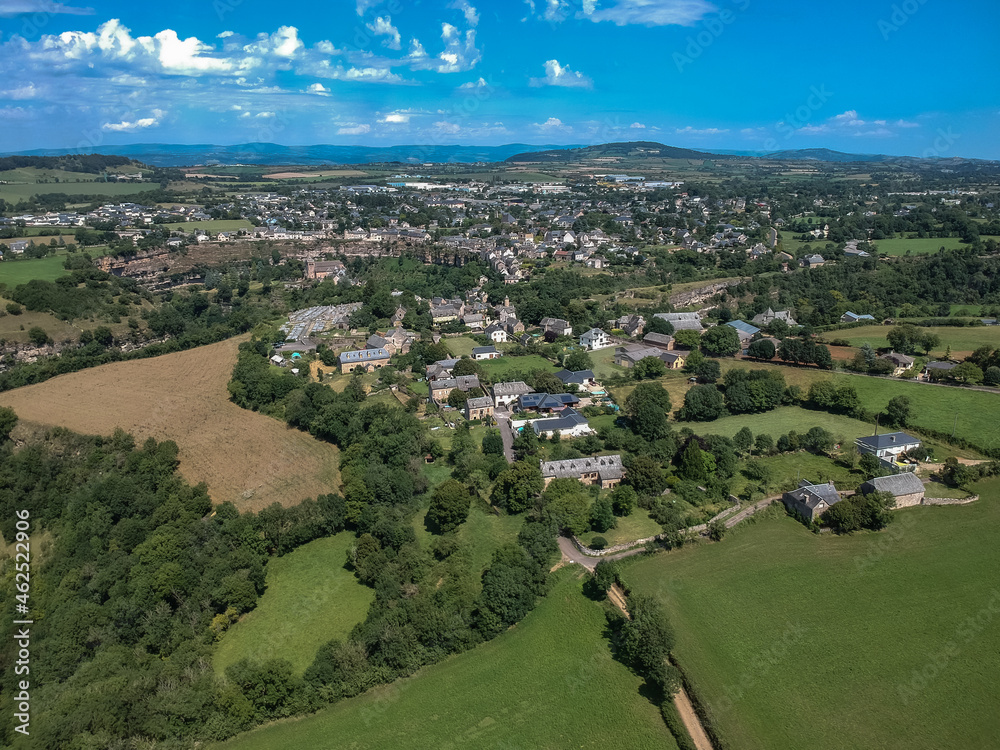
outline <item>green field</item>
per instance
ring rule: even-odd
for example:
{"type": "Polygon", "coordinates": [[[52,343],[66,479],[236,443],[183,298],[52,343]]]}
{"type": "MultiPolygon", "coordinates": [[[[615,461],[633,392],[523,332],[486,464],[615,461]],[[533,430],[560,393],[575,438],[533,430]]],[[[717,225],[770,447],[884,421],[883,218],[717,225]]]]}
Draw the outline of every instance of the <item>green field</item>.
{"type": "Polygon", "coordinates": [[[595,537],[600,536],[607,540],[608,546],[612,546],[661,534],[663,530],[660,525],[649,517],[648,511],[637,507],[629,516],[617,518],[616,528],[607,531],[603,533],[588,532],[580,536],[581,541],[589,546],[595,537]]]}
{"type": "Polygon", "coordinates": [[[700,435],[713,434],[732,437],[744,427],[748,427],[755,435],[764,433],[769,434],[776,440],[781,435],[793,430],[803,434],[815,426],[823,427],[833,434],[835,438],[842,438],[846,441],[852,442],[859,437],[872,434],[874,426],[842,415],[833,415],[825,412],[808,410],[793,406],[785,406],[766,413],[730,416],[706,423],[678,422],[678,426],[687,426],[700,435]]]}
{"type": "Polygon", "coordinates": [[[556,368],[551,362],[539,355],[528,355],[518,357],[504,356],[498,359],[484,360],[479,363],[483,371],[495,382],[500,382],[509,372],[517,372],[526,373],[532,370],[538,369],[555,372],[556,368]]]}
{"type": "Polygon", "coordinates": [[[312,662],[319,647],[333,638],[345,638],[355,624],[363,620],[374,597],[373,590],[357,582],[353,574],[344,568],[347,551],[354,542],[354,534],[346,531],[331,537],[318,539],[267,563],[267,589],[256,608],[231,627],[218,644],[213,663],[218,672],[243,658],[281,658],[289,660],[297,674],[301,674],[312,662]]]}
{"type": "MultiPolygon", "coordinates": [[[[854,387],[864,408],[873,412],[882,412],[891,398],[902,394],[911,399],[911,422],[914,429],[926,428],[948,432],[955,431],[955,435],[989,447],[1000,447],[1000,434],[997,430],[997,416],[1000,412],[1000,394],[900,380],[829,372],[806,367],[793,367],[767,364],[768,368],[778,368],[783,374],[788,385],[799,384],[806,392],[813,381],[832,380],[839,386],[845,384],[854,387]]],[[[723,370],[746,366],[745,362],[723,361],[723,370]]],[[[808,419],[803,422],[806,429],[812,425],[808,419]]],[[[675,405],[679,402],[671,389],[675,405]]]]}
{"type": "Polygon", "coordinates": [[[221,749],[244,750],[456,750],[468,748],[504,750],[566,750],[570,748],[649,750],[669,750],[676,747],[655,706],[639,694],[641,680],[612,658],[604,636],[605,620],[601,607],[582,595],[582,573],[576,568],[557,571],[551,592],[520,624],[488,643],[424,669],[417,674],[303,718],[277,722],[217,746],[221,749]]]}
{"type": "Polygon", "coordinates": [[[112,197],[117,197],[136,194],[155,189],[159,186],[151,183],[141,183],[95,182],[91,181],[75,183],[13,184],[0,185],[0,198],[12,203],[40,194],[63,193],[71,196],[84,195],[98,195],[112,197]]]}
{"type": "Polygon", "coordinates": [[[1000,594],[996,582],[996,530],[1000,521],[1000,479],[980,484],[981,501],[968,506],[907,508],[898,512],[896,522],[885,531],[848,536],[814,535],[790,517],[770,518],[730,533],[720,544],[700,545],[627,563],[624,578],[634,590],[655,594],[666,603],[678,635],[675,655],[729,747],[750,750],[775,748],[916,750],[948,748],[993,748],[1000,733],[1000,684],[995,677],[1000,667],[1000,594]]]}
{"type": "Polygon", "coordinates": [[[453,355],[454,357],[459,358],[463,356],[472,356],[472,348],[482,346],[469,336],[458,336],[443,338],[442,342],[453,355]]]}
{"type": "MultiPolygon", "coordinates": [[[[989,345],[1000,348],[1000,326],[968,326],[964,327],[943,326],[919,329],[922,331],[940,336],[941,344],[931,354],[936,357],[945,355],[946,347],[950,346],[953,355],[963,352],[971,352],[982,345],[989,345]]],[[[892,327],[875,325],[835,331],[824,334],[824,339],[842,338],[847,340],[854,346],[859,347],[866,343],[875,348],[889,348],[889,343],[885,335],[892,327]]],[[[976,306],[966,306],[977,310],[976,306]]]]}
{"type": "MultiPolygon", "coordinates": [[[[455,531],[462,548],[461,554],[465,555],[468,562],[468,569],[474,571],[477,578],[488,565],[494,550],[506,543],[514,542],[523,524],[523,518],[519,516],[497,515],[487,510],[486,502],[473,502],[468,519],[455,531]]],[[[424,519],[427,508],[422,508],[413,518],[413,526],[422,548],[428,549],[438,537],[432,534],[426,529],[424,519]]],[[[450,469],[439,481],[450,478],[450,469]]],[[[439,461],[438,466],[444,466],[444,461],[439,461]]]]}
{"type": "Polygon", "coordinates": [[[31,259],[6,261],[0,263],[0,283],[5,284],[11,289],[34,279],[53,281],[57,278],[67,274],[63,266],[65,255],[57,255],[31,259]]]}

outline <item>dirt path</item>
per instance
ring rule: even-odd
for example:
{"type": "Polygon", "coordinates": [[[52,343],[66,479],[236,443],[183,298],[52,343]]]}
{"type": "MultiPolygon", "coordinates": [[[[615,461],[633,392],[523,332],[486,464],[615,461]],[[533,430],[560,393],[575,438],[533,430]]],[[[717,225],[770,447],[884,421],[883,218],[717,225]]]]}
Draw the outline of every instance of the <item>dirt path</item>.
{"type": "MultiPolygon", "coordinates": [[[[687,731],[698,750],[715,750],[701,722],[685,689],[682,685],[679,690],[673,697],[676,708],[687,731]]],[[[630,619],[630,615],[627,609],[624,592],[617,584],[613,584],[608,593],[609,600],[623,613],[625,617],[630,619]]]]}

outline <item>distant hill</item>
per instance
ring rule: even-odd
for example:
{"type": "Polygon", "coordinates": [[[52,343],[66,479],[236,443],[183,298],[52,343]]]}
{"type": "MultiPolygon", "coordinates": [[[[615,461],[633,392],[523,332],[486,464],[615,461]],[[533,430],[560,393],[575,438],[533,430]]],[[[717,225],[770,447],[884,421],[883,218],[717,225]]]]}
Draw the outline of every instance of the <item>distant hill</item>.
{"type": "Polygon", "coordinates": [[[913,158],[911,157],[897,157],[879,154],[856,154],[841,152],[824,148],[782,150],[765,154],[755,154],[763,158],[787,160],[811,160],[827,162],[878,162],[893,161],[902,158],[913,158]]]}
{"type": "Polygon", "coordinates": [[[96,154],[86,155],[55,153],[51,155],[24,155],[0,156],[0,171],[25,168],[54,169],[72,172],[98,174],[110,167],[117,167],[131,165],[142,166],[132,159],[122,156],[96,154]]]}
{"type": "Polygon", "coordinates": [[[724,154],[711,153],[669,146],[655,142],[640,141],[603,144],[583,147],[564,147],[548,150],[533,150],[523,153],[514,154],[506,159],[507,162],[528,162],[557,163],[604,157],[695,159],[731,158],[724,154]]]}
{"type": "MultiPolygon", "coordinates": [[[[130,158],[153,166],[168,167],[222,164],[284,165],[355,164],[390,162],[413,164],[428,162],[451,163],[501,162],[513,154],[536,150],[554,149],[553,145],[510,144],[499,146],[421,145],[407,145],[384,147],[323,145],[299,146],[287,146],[269,143],[249,143],[227,146],[204,144],[136,144],[124,146],[101,146],[100,153],[130,158]]],[[[55,149],[24,151],[16,156],[62,156],[66,151],[55,149]]]]}

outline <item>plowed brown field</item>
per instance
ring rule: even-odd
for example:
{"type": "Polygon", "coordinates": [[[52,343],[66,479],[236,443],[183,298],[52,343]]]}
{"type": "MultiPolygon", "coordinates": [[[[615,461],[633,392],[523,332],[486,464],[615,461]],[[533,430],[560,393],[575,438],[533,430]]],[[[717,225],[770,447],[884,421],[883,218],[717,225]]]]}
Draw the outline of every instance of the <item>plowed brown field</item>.
{"type": "Polygon", "coordinates": [[[134,435],[139,443],[149,437],[174,440],[179,447],[180,473],[191,483],[205,481],[214,502],[232,501],[241,509],[257,510],[276,501],[287,506],[338,489],[338,449],[269,417],[243,409],[228,401],[227,383],[236,359],[238,340],[230,340],[207,346],[144,360],[115,363],[55,378],[49,381],[0,394],[0,405],[12,407],[22,420],[47,425],[60,425],[80,433],[108,435],[118,426],[134,435]]]}

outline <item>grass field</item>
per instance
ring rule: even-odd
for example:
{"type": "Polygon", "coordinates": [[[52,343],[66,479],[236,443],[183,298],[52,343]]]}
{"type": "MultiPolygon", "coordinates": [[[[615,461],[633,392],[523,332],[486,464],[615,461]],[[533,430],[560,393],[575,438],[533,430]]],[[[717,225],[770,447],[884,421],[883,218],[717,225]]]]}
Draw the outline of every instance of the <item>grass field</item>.
{"type": "Polygon", "coordinates": [[[787,405],[766,413],[729,416],[708,423],[678,422],[677,427],[687,426],[700,435],[714,434],[732,438],[742,427],[747,427],[755,434],[769,434],[776,440],[781,435],[793,430],[802,434],[815,426],[823,427],[836,437],[852,442],[859,437],[872,434],[874,426],[849,417],[804,409],[787,405]]]}
{"type": "Polygon", "coordinates": [[[226,387],[234,367],[239,339],[232,340],[154,358],[109,364],[0,394],[0,404],[13,408],[22,419],[43,424],[64,426],[80,433],[108,435],[118,426],[134,435],[140,443],[148,437],[173,440],[179,445],[180,473],[193,484],[205,480],[214,502],[233,501],[239,508],[257,510],[276,501],[288,505],[336,490],[339,480],[337,447],[317,440],[276,420],[238,407],[229,401],[226,387]]]}
{"type": "MultiPolygon", "coordinates": [[[[951,347],[952,356],[961,356],[970,353],[980,346],[987,345],[1000,348],[1000,326],[972,326],[964,327],[942,326],[941,327],[921,328],[922,332],[932,333],[940,337],[941,345],[931,352],[931,356],[944,356],[947,347],[951,347]]],[[[824,339],[844,338],[854,346],[859,347],[866,343],[875,348],[886,348],[890,345],[885,336],[892,327],[877,325],[834,331],[824,334],[824,339]]]]}
{"type": "MultiPolygon", "coordinates": [[[[494,550],[506,543],[515,541],[518,533],[523,525],[523,518],[519,516],[497,515],[487,510],[486,503],[474,501],[467,520],[457,528],[456,534],[469,563],[469,570],[474,570],[477,577],[488,565],[494,550]]],[[[424,521],[426,507],[422,507],[412,521],[419,542],[424,549],[428,549],[438,537],[427,531],[424,521]]],[[[450,477],[450,471],[440,481],[450,477]]]]}
{"type": "Polygon", "coordinates": [[[267,566],[267,589],[256,608],[231,627],[218,644],[213,661],[218,673],[243,658],[262,660],[273,658],[287,659],[300,676],[311,663],[319,647],[333,638],[345,639],[354,625],[363,620],[374,597],[374,591],[358,582],[352,573],[344,567],[347,552],[356,539],[353,533],[345,531],[333,536],[315,540],[282,557],[270,559],[267,566]]]}
{"type": "Polygon", "coordinates": [[[47,257],[8,261],[0,263],[0,283],[5,284],[11,289],[34,279],[53,281],[57,278],[67,274],[63,264],[65,255],[45,256],[47,257]]]}
{"type": "Polygon", "coordinates": [[[582,595],[582,572],[575,568],[557,571],[551,592],[520,624],[490,642],[420,671],[414,676],[345,701],[307,717],[277,722],[218,746],[219,750],[401,750],[457,750],[467,748],[498,750],[549,750],[626,748],[630,750],[669,750],[676,747],[655,706],[639,694],[641,680],[612,658],[603,634],[605,619],[599,606],[582,595]]]}
{"type": "Polygon", "coordinates": [[[459,358],[463,356],[472,356],[472,348],[482,346],[469,336],[458,336],[443,338],[442,342],[453,355],[454,357],[459,358]]]}
{"type": "Polygon", "coordinates": [[[895,256],[901,256],[908,253],[915,254],[930,254],[939,252],[940,248],[955,249],[969,246],[961,242],[960,238],[955,237],[945,238],[908,238],[879,239],[874,243],[878,251],[884,253],[895,256]]]}
{"type": "Polygon", "coordinates": [[[557,368],[545,358],[539,355],[529,355],[517,357],[504,356],[498,359],[484,360],[479,363],[484,373],[488,374],[494,381],[498,381],[513,371],[525,373],[537,369],[555,372],[557,368]]]}
{"type": "MultiPolygon", "coordinates": [[[[955,435],[988,446],[1000,446],[1000,434],[996,430],[997,415],[1000,411],[1000,394],[900,380],[829,372],[803,367],[799,368],[779,365],[767,365],[768,369],[777,367],[783,374],[788,385],[798,384],[806,391],[811,383],[823,380],[833,380],[837,385],[848,384],[856,389],[863,407],[873,412],[883,411],[889,400],[903,394],[911,399],[911,422],[915,430],[921,427],[950,432],[954,429],[955,435]]],[[[723,370],[746,365],[735,361],[723,361],[723,370]]],[[[679,402],[670,390],[675,405],[679,402]]]]}
{"type": "Polygon", "coordinates": [[[618,518],[616,527],[603,533],[589,532],[580,536],[581,541],[589,546],[594,537],[600,536],[606,539],[609,547],[622,543],[650,537],[659,534],[663,531],[662,527],[649,517],[648,512],[638,507],[629,516],[618,518]]]}
{"type": "Polygon", "coordinates": [[[897,521],[884,532],[848,536],[814,535],[789,517],[771,518],[733,532],[719,544],[696,546],[627,563],[623,576],[634,590],[653,594],[665,601],[677,632],[676,656],[730,747],[744,750],[771,748],[922,750],[993,747],[1000,732],[1000,683],[994,678],[1000,668],[1000,595],[996,583],[996,527],[1000,524],[1000,479],[979,485],[982,500],[969,506],[907,508],[897,512],[897,521]]]}

